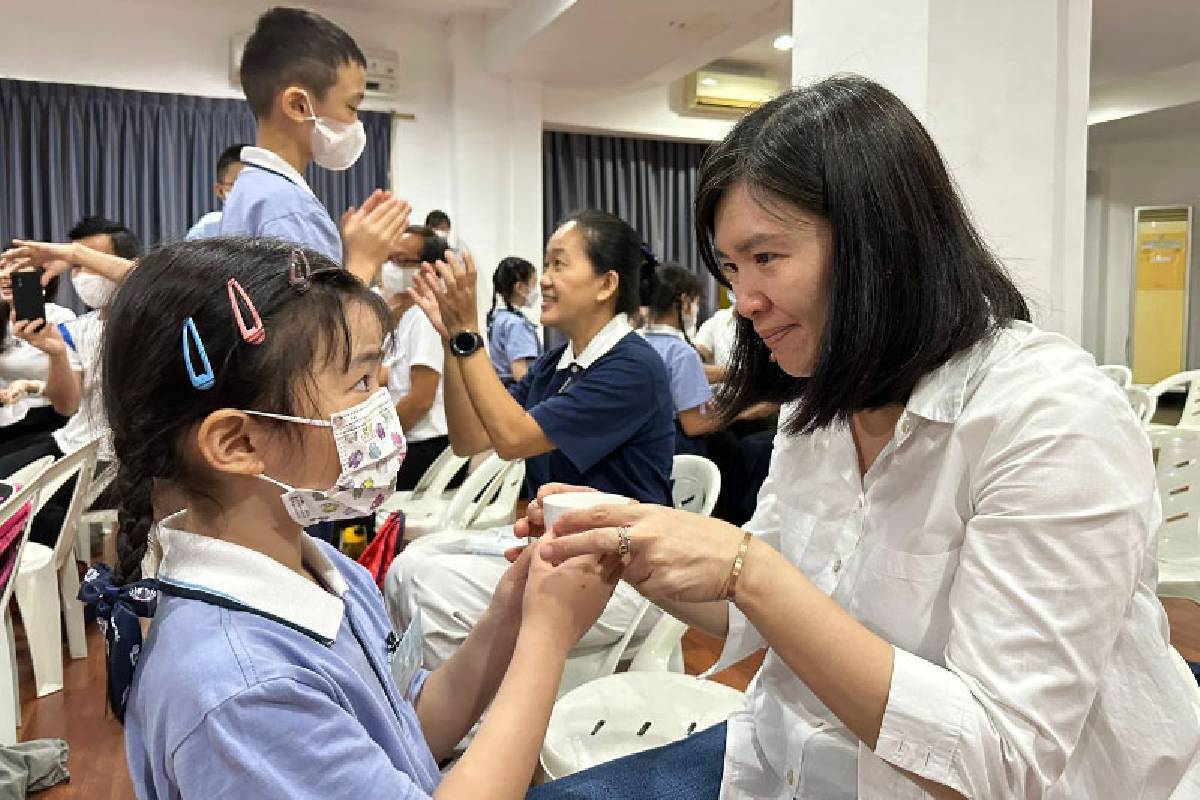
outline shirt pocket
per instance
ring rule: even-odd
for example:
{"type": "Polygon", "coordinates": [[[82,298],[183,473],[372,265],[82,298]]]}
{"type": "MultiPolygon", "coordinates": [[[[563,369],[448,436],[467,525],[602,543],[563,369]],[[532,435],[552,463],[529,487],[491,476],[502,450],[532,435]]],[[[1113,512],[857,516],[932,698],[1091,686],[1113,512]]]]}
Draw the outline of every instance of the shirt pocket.
{"type": "Polygon", "coordinates": [[[849,611],[865,625],[895,645],[940,664],[949,630],[948,593],[958,566],[961,547],[934,554],[916,554],[876,544],[866,555],[852,595],[849,611]]]}

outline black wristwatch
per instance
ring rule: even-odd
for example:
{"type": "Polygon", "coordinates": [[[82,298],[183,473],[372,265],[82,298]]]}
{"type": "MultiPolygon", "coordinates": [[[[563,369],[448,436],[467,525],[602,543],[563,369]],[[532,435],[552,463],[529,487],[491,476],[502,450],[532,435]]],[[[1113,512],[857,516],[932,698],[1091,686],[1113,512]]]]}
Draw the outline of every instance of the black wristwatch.
{"type": "Polygon", "coordinates": [[[460,358],[464,358],[472,355],[483,348],[485,343],[483,338],[479,333],[467,330],[463,330],[453,335],[450,340],[450,349],[453,355],[460,358]]]}

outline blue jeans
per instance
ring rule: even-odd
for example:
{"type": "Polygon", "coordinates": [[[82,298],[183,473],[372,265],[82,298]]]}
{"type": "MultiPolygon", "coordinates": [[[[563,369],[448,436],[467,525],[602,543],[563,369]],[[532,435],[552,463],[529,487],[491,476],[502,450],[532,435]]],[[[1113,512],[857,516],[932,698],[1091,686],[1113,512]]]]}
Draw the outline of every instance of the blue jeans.
{"type": "Polygon", "coordinates": [[[672,744],[615,760],[531,789],[526,800],[672,800],[717,800],[723,771],[726,734],[726,724],[722,723],[672,744]]]}

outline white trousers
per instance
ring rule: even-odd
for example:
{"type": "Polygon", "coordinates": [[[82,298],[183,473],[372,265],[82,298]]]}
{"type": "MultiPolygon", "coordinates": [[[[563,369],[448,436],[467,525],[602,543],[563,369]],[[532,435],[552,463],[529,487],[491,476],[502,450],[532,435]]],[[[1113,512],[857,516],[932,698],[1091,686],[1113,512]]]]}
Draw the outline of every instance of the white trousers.
{"type": "MultiPolygon", "coordinates": [[[[423,537],[410,544],[393,562],[386,577],[384,594],[389,614],[397,631],[405,631],[419,609],[421,614],[423,637],[423,665],[432,670],[445,662],[463,642],[489,606],[496,586],[509,564],[502,556],[483,555],[466,552],[463,533],[445,533],[423,537]]],[[[617,643],[644,602],[639,593],[625,583],[619,583],[613,596],[598,620],[580,641],[575,650],[591,650],[617,643]]],[[[634,641],[644,637],[657,621],[661,612],[652,606],[639,625],[634,641]]]]}

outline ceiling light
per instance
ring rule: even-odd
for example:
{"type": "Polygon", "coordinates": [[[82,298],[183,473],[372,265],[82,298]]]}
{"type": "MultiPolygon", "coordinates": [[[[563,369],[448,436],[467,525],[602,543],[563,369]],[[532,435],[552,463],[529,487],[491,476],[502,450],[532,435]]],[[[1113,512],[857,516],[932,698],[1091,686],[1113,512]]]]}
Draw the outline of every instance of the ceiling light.
{"type": "Polygon", "coordinates": [[[718,79],[711,77],[705,77],[700,80],[701,85],[712,87],[710,86],[716,86],[718,83],[718,79]]]}
{"type": "Polygon", "coordinates": [[[792,49],[794,45],[794,37],[789,34],[782,34],[773,39],[773,47],[778,50],[785,51],[792,49]]]}

